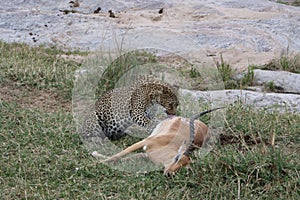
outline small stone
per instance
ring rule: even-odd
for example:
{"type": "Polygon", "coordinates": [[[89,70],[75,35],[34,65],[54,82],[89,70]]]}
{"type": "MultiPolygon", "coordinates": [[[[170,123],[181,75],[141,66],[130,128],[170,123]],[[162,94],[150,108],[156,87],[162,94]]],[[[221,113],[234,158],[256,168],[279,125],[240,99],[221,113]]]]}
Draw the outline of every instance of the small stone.
{"type": "Polygon", "coordinates": [[[116,17],[111,9],[110,11],[109,9],[108,14],[109,12],[109,17],[113,18],[117,18],[116,17]]]}
{"type": "Polygon", "coordinates": [[[101,7],[98,7],[95,11],[94,9],[94,14],[96,14],[100,12],[101,11],[101,7]]]}

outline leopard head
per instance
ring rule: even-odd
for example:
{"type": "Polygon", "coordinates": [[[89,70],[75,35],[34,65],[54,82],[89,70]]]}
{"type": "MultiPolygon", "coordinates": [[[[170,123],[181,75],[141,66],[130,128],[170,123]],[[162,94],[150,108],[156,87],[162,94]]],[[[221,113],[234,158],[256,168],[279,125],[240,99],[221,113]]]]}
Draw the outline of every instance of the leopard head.
{"type": "Polygon", "coordinates": [[[166,109],[165,112],[169,115],[176,115],[177,108],[179,104],[177,97],[175,94],[164,93],[160,99],[161,102],[159,103],[166,109]]]}
{"type": "Polygon", "coordinates": [[[151,98],[153,99],[159,104],[165,108],[165,112],[169,115],[176,115],[177,108],[179,104],[179,101],[177,95],[177,88],[174,88],[168,85],[160,85],[156,91],[155,92],[155,96],[154,94],[151,98]]]}

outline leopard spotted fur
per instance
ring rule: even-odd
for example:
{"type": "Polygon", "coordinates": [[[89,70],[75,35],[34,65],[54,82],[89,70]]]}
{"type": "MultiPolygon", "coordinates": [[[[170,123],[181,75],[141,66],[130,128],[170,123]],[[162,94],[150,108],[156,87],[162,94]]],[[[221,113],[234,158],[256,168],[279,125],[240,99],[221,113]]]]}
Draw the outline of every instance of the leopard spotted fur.
{"type": "Polygon", "coordinates": [[[100,137],[107,137],[113,140],[118,139],[126,135],[125,130],[133,124],[137,124],[145,128],[151,121],[151,117],[148,115],[149,111],[153,105],[158,104],[165,108],[165,112],[169,115],[175,115],[177,107],[179,103],[176,89],[168,84],[150,77],[144,77],[137,80],[132,86],[116,88],[102,95],[96,102],[93,110],[83,126],[82,133],[84,137],[88,137],[93,136],[94,138],[96,133],[100,137]]]}

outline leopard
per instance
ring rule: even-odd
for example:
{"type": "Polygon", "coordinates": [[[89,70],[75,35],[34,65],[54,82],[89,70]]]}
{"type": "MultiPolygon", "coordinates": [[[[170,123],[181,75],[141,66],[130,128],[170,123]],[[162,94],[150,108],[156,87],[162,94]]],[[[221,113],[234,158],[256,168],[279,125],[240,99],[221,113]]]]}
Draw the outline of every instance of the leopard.
{"type": "Polygon", "coordinates": [[[95,103],[92,111],[83,126],[82,133],[83,137],[87,138],[90,137],[107,138],[110,140],[117,140],[127,135],[126,131],[131,125],[136,124],[142,127],[148,127],[153,119],[153,114],[151,114],[151,110],[154,106],[159,105],[165,109],[165,113],[169,116],[175,116],[179,105],[178,92],[178,86],[173,86],[150,76],[141,76],[131,85],[112,89],[101,96],[95,103]]]}

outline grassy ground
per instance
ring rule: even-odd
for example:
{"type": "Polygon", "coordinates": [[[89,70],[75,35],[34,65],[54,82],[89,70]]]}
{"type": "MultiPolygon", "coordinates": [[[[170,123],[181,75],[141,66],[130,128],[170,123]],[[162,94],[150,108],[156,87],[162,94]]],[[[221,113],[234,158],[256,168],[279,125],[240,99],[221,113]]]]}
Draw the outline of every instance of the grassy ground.
{"type": "Polygon", "coordinates": [[[279,0],[275,1],[278,3],[294,6],[300,6],[300,1],[298,0],[279,0]]]}
{"type": "Polygon", "coordinates": [[[81,64],[63,59],[60,55],[65,53],[54,49],[36,48],[32,49],[24,45],[15,44],[11,45],[0,43],[0,144],[0,199],[237,199],[240,195],[241,199],[300,199],[300,146],[299,142],[300,128],[300,115],[287,113],[283,114],[264,111],[257,112],[253,108],[240,105],[232,105],[227,108],[224,133],[220,136],[220,141],[213,151],[200,160],[195,157],[190,169],[183,169],[174,176],[170,178],[162,176],[162,171],[155,171],[144,174],[129,174],[125,172],[116,171],[105,165],[100,165],[88,154],[75,130],[70,107],[73,78],[73,72],[81,64]]]}

